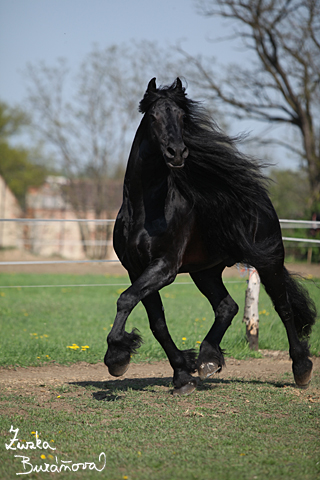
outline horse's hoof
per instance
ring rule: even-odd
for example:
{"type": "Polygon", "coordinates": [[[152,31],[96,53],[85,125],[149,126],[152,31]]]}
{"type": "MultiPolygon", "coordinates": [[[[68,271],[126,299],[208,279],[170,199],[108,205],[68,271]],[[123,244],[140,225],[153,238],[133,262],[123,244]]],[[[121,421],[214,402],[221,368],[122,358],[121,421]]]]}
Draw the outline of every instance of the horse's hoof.
{"type": "Polygon", "coordinates": [[[201,380],[204,380],[212,375],[221,371],[221,367],[218,363],[214,362],[206,362],[208,363],[203,363],[199,366],[198,371],[199,376],[201,380]]]}
{"type": "Polygon", "coordinates": [[[114,376],[115,377],[119,377],[123,375],[128,369],[129,365],[130,362],[127,363],[123,365],[115,365],[108,367],[108,368],[110,375],[114,376]]]}
{"type": "Polygon", "coordinates": [[[302,375],[294,375],[295,382],[297,387],[301,389],[307,389],[310,383],[312,375],[312,370],[309,371],[302,375]]]}
{"type": "Polygon", "coordinates": [[[174,396],[179,395],[188,395],[190,394],[196,389],[197,385],[197,381],[195,380],[193,381],[191,381],[179,388],[176,388],[173,390],[173,394],[174,396]]]}

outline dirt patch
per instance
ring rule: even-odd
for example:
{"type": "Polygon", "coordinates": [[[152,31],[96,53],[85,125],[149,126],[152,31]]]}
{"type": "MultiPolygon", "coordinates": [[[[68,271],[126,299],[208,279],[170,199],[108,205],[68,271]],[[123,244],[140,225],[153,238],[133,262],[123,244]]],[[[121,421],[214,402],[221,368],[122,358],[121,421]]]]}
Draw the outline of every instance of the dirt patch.
{"type": "MultiPolygon", "coordinates": [[[[70,366],[50,365],[40,367],[16,368],[0,368],[0,384],[3,388],[20,390],[25,394],[34,393],[34,386],[47,387],[66,386],[73,383],[99,383],[112,381],[114,386],[123,384],[127,380],[141,380],[145,384],[155,384],[157,378],[161,384],[164,379],[171,380],[173,372],[167,361],[137,364],[132,363],[126,373],[119,380],[112,377],[103,363],[93,365],[82,362],[70,366]]],[[[261,351],[263,357],[258,359],[237,360],[232,358],[226,359],[226,367],[215,378],[226,380],[233,378],[244,380],[255,380],[263,382],[277,382],[284,374],[288,374],[288,384],[293,383],[291,363],[287,353],[280,351],[261,351]]],[[[320,375],[320,357],[313,357],[314,375],[320,375]]],[[[47,394],[39,390],[39,396],[47,394]]]]}
{"type": "MultiPolygon", "coordinates": [[[[89,274],[122,276],[128,274],[119,262],[111,262],[109,263],[91,263],[67,264],[13,265],[1,265],[1,271],[9,273],[22,273],[45,274],[62,274],[85,275],[89,274]]],[[[35,255],[25,251],[13,249],[0,251],[0,262],[20,262],[43,261],[62,261],[63,259],[59,257],[43,257],[35,255]]],[[[306,277],[311,276],[316,278],[320,278],[320,264],[288,264],[286,266],[288,270],[306,277]]],[[[223,278],[240,277],[240,273],[236,266],[230,268],[226,268],[223,273],[223,278]]]]}
{"type": "MultiPolygon", "coordinates": [[[[1,271],[4,273],[21,273],[44,274],[59,274],[82,275],[126,275],[126,271],[119,262],[101,262],[97,263],[90,263],[50,264],[43,263],[45,264],[1,265],[1,271]]],[[[35,255],[29,252],[14,249],[0,251],[0,262],[42,262],[63,261],[64,259],[60,257],[46,257],[35,255]]]]}

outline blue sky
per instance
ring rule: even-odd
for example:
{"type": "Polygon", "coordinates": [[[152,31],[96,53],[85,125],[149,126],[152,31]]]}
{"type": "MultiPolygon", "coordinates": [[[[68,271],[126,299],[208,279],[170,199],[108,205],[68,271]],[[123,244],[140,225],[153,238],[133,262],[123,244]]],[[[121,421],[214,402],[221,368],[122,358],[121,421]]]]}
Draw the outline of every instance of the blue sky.
{"type": "MultiPolygon", "coordinates": [[[[224,65],[238,61],[240,57],[243,64],[247,58],[233,41],[214,42],[210,41],[232,33],[232,25],[219,17],[203,17],[197,12],[195,0],[24,0],[0,0],[0,99],[11,105],[19,104],[23,106],[23,102],[26,95],[26,86],[22,72],[28,62],[35,63],[44,60],[51,66],[58,57],[65,57],[71,67],[75,70],[94,44],[105,47],[135,40],[157,41],[161,46],[167,48],[180,42],[185,50],[194,55],[215,56],[218,62],[224,65]]],[[[248,127],[236,124],[231,126],[232,133],[236,133],[248,127]]],[[[250,129],[255,130],[255,125],[250,125],[250,129]]]]}
{"type": "Polygon", "coordinates": [[[19,103],[25,95],[25,88],[22,72],[27,62],[34,63],[44,59],[50,65],[59,57],[66,57],[70,65],[77,66],[96,42],[100,47],[143,39],[154,40],[166,48],[181,41],[183,46],[191,54],[214,55],[223,62],[228,62],[236,59],[239,53],[233,49],[229,41],[213,45],[209,40],[225,34],[225,22],[218,18],[206,18],[198,14],[194,0],[163,0],[159,1],[145,0],[0,0],[0,63],[1,67],[0,84],[0,98],[9,103],[19,103]]]}

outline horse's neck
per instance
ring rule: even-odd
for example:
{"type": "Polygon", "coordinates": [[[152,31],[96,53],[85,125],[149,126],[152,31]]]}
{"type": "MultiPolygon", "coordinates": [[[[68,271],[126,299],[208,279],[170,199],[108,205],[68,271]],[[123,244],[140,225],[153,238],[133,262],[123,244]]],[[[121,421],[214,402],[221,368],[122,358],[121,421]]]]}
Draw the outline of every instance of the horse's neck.
{"type": "Polygon", "coordinates": [[[161,154],[144,135],[141,123],[133,143],[128,162],[125,177],[125,184],[129,197],[137,198],[142,197],[151,190],[162,192],[163,196],[163,188],[158,188],[164,185],[167,181],[169,173],[161,154]]]}

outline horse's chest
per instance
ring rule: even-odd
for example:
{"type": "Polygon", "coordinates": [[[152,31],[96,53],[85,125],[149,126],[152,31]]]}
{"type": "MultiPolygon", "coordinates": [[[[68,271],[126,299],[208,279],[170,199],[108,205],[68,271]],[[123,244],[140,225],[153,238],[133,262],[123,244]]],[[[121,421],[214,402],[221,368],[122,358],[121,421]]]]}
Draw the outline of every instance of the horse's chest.
{"type": "Polygon", "coordinates": [[[144,188],[142,197],[143,199],[143,211],[141,212],[143,220],[143,226],[150,237],[154,237],[162,235],[166,232],[168,225],[166,214],[166,207],[168,192],[167,178],[155,184],[153,183],[144,188]]]}

